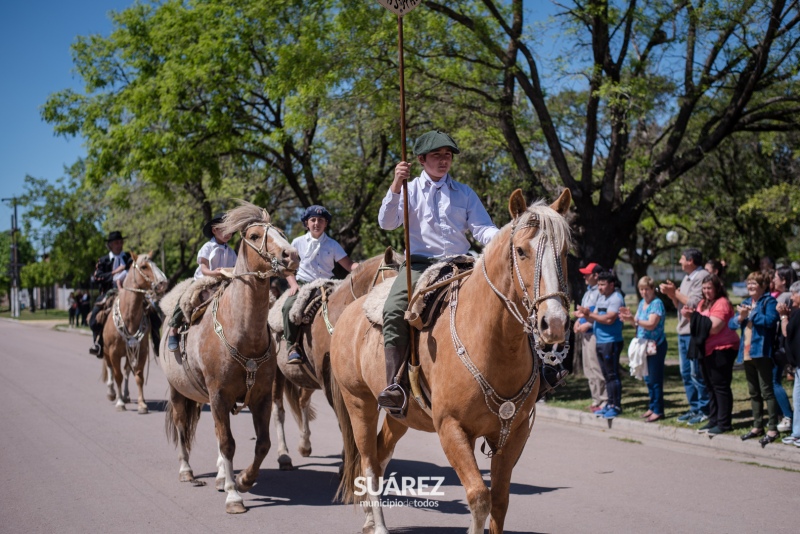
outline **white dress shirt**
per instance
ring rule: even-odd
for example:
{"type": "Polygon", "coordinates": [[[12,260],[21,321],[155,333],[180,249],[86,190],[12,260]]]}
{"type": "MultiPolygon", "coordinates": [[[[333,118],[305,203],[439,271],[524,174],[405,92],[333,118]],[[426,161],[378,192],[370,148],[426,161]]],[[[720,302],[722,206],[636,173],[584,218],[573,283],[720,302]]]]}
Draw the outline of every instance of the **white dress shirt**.
{"type": "MultiPolygon", "coordinates": [[[[214,270],[218,268],[231,268],[235,266],[237,259],[237,253],[225,243],[219,243],[213,238],[203,245],[198,253],[197,260],[199,264],[202,259],[206,259],[209,264],[209,269],[214,270]]],[[[198,279],[204,276],[200,265],[198,265],[193,278],[198,279]]]]}
{"type": "MultiPolygon", "coordinates": [[[[468,253],[470,246],[465,234],[470,230],[475,239],[485,245],[499,232],[475,192],[468,186],[452,179],[448,173],[436,183],[423,171],[421,175],[407,184],[409,200],[409,244],[411,254],[432,258],[444,258],[468,253]]],[[[403,204],[402,193],[395,194],[390,189],[384,198],[379,212],[378,221],[381,229],[392,230],[403,224],[403,204]]]]}
{"type": "Polygon", "coordinates": [[[323,233],[319,239],[314,239],[310,232],[293,240],[291,244],[296,248],[301,259],[296,276],[297,280],[308,283],[321,278],[326,279],[332,278],[335,264],[347,256],[345,251],[338,242],[323,233]]]}

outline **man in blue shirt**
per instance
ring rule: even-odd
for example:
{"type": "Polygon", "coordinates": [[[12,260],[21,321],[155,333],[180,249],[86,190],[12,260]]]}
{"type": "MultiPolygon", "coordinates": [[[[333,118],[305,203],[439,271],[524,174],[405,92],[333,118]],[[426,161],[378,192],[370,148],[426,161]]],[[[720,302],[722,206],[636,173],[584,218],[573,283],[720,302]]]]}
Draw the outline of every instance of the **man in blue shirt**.
{"type": "Polygon", "coordinates": [[[622,328],[622,322],[619,317],[619,309],[625,305],[621,294],[615,291],[615,276],[609,272],[603,272],[598,275],[598,287],[599,295],[593,311],[587,307],[579,306],[578,311],[586,320],[594,324],[594,329],[596,340],[596,348],[606,383],[608,402],[605,409],[596,412],[596,416],[612,419],[621,413],[621,382],[619,370],[619,360],[623,345],[622,328]]]}
{"type": "MultiPolygon", "coordinates": [[[[446,258],[469,253],[470,245],[465,234],[469,230],[475,239],[485,245],[499,232],[476,194],[469,186],[455,181],[449,174],[454,155],[460,152],[453,138],[441,131],[429,131],[419,137],[414,144],[414,153],[423,169],[421,175],[407,184],[409,207],[409,242],[411,266],[402,266],[388,296],[383,313],[384,322],[383,326],[387,387],[377,398],[379,406],[396,415],[401,414],[407,396],[395,379],[406,357],[410,333],[404,316],[408,303],[406,268],[411,268],[412,288],[427,267],[446,258]]],[[[402,182],[410,178],[411,163],[401,161],[396,168],[393,182],[382,202],[378,219],[380,227],[386,230],[392,230],[402,225],[404,208],[401,192],[402,182]]]]}
{"type": "MultiPolygon", "coordinates": [[[[592,401],[589,410],[594,413],[605,408],[608,400],[605,380],[597,352],[593,324],[585,319],[582,314],[578,314],[578,320],[574,324],[574,330],[577,340],[581,343],[582,367],[589,384],[592,401]]],[[[590,263],[583,268],[579,269],[587,285],[587,290],[584,294],[580,305],[594,312],[599,293],[597,286],[599,273],[604,271],[603,267],[596,263],[590,263]]]]}

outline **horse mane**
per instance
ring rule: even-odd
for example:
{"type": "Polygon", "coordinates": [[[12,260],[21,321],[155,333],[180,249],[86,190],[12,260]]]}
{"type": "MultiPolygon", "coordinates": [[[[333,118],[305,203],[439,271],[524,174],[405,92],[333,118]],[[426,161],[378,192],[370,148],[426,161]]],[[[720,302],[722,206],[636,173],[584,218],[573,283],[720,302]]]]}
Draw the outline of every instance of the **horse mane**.
{"type": "Polygon", "coordinates": [[[260,207],[245,201],[239,200],[240,205],[228,211],[224,216],[222,221],[218,226],[224,233],[233,234],[241,231],[251,224],[256,223],[270,223],[270,217],[266,210],[260,207]]]}
{"type": "MultiPolygon", "coordinates": [[[[524,228],[533,216],[538,217],[539,223],[539,228],[544,231],[545,235],[549,234],[553,236],[554,244],[558,250],[567,250],[571,245],[571,230],[566,218],[561,215],[550,207],[546,201],[541,199],[532,203],[525,212],[521,215],[517,221],[517,228],[524,228]]],[[[484,251],[485,255],[493,253],[495,248],[505,245],[510,235],[513,220],[503,227],[499,233],[488,243],[484,251]],[[505,243],[502,245],[498,244],[501,242],[505,243]]]]}

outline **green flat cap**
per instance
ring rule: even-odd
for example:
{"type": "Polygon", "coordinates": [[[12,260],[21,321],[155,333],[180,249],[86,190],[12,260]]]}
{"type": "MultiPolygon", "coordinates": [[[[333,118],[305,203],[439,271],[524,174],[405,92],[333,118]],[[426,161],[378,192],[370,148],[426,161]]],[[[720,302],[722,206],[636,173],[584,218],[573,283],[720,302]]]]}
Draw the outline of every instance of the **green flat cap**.
{"type": "Polygon", "coordinates": [[[421,135],[414,144],[414,154],[417,156],[424,155],[443,147],[450,148],[454,154],[459,154],[460,151],[455,141],[446,133],[436,130],[432,130],[421,135]]]}

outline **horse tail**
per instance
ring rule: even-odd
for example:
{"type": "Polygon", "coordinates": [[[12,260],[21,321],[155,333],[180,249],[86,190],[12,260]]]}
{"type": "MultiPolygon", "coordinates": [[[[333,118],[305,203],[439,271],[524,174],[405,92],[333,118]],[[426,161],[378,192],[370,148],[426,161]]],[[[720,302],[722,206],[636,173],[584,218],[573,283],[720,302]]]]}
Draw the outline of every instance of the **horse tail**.
{"type": "MultiPolygon", "coordinates": [[[[187,451],[191,451],[192,446],[201,412],[201,404],[191,399],[185,397],[174,391],[170,385],[171,393],[170,397],[176,396],[180,398],[180,402],[183,406],[183,419],[182,423],[184,434],[184,445],[187,451]]],[[[179,429],[175,422],[175,408],[172,398],[167,400],[165,414],[165,432],[169,442],[176,446],[179,445],[179,429]]]]}
{"type": "MultiPolygon", "coordinates": [[[[300,399],[303,389],[289,380],[286,380],[284,392],[285,397],[298,426],[302,426],[302,411],[300,403],[300,399]]],[[[316,411],[312,404],[309,402],[308,411],[308,418],[309,422],[315,420],[317,415],[316,411]]]]}
{"type": "Polygon", "coordinates": [[[361,476],[361,455],[357,448],[351,421],[339,386],[334,376],[330,375],[330,388],[334,410],[337,416],[343,440],[343,462],[340,481],[334,500],[340,500],[343,504],[356,503],[356,497],[354,493],[354,485],[357,478],[361,476]]]}

